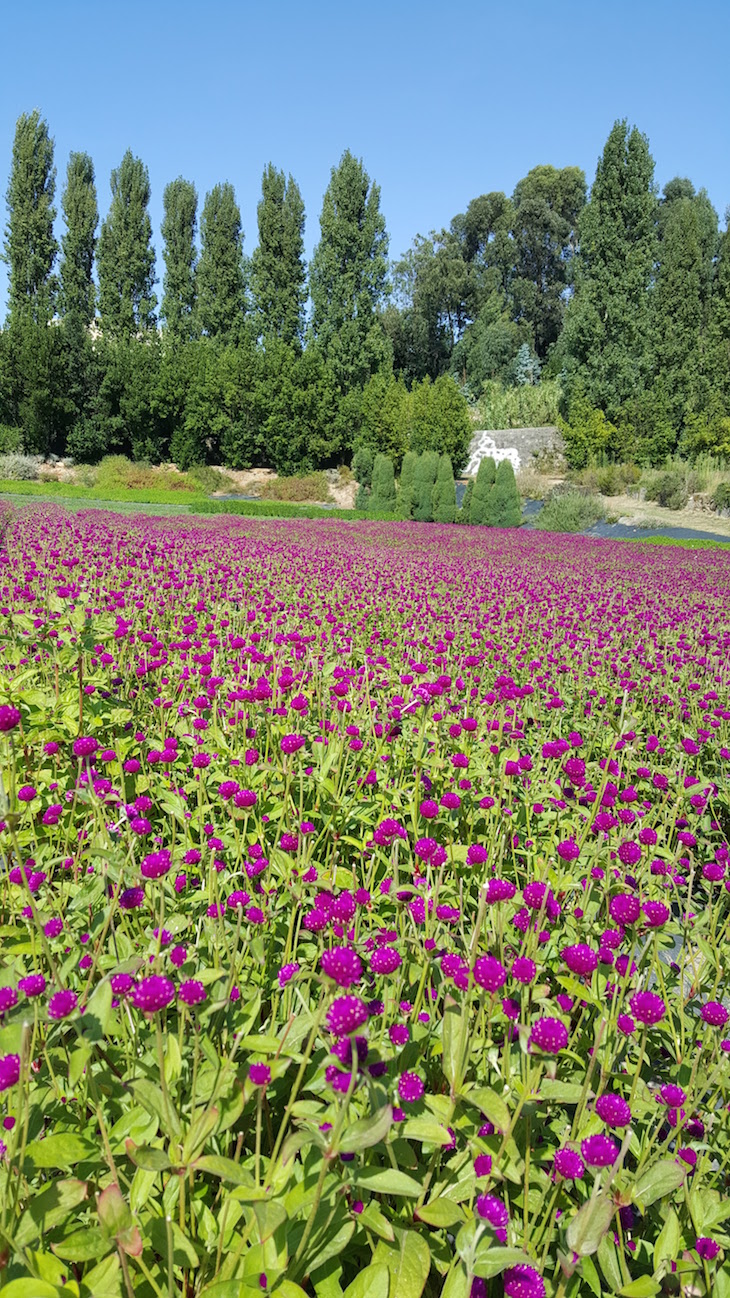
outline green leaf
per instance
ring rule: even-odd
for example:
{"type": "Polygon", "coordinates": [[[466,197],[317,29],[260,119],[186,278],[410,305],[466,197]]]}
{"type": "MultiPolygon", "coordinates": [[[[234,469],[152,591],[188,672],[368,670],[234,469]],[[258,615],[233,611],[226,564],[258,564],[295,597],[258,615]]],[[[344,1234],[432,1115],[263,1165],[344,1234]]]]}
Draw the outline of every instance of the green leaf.
{"type": "Polygon", "coordinates": [[[126,1139],[125,1146],[127,1156],[136,1166],[148,1171],[165,1171],[171,1167],[171,1161],[163,1149],[155,1146],[143,1145],[137,1145],[130,1139],[126,1139]]]}
{"type": "Polygon", "coordinates": [[[365,1205],[359,1217],[359,1223],[367,1230],[379,1238],[390,1242],[394,1241],[394,1231],[391,1223],[380,1210],[374,1200],[365,1205]]]}
{"type": "Polygon", "coordinates": [[[433,1227],[449,1227],[464,1221],[464,1215],[462,1209],[448,1197],[441,1197],[433,1200],[418,1209],[416,1215],[418,1219],[433,1227]]]}
{"type": "Polygon", "coordinates": [[[671,1207],[654,1246],[653,1261],[655,1274],[660,1268],[664,1269],[664,1264],[676,1260],[681,1246],[681,1232],[679,1220],[676,1211],[671,1207]]]}
{"type": "Polygon", "coordinates": [[[180,1123],[174,1110],[171,1105],[169,1116],[160,1089],[147,1079],[141,1078],[132,1084],[132,1090],[137,1100],[147,1111],[158,1119],[162,1129],[176,1139],[180,1138],[180,1123]]]}
{"type": "Polygon", "coordinates": [[[390,1272],[386,1265],[372,1263],[360,1272],[344,1292],[343,1298],[389,1298],[390,1272]]]}
{"type": "Polygon", "coordinates": [[[164,1060],[164,1075],[168,1087],[173,1087],[180,1077],[182,1070],[182,1059],[177,1038],[173,1033],[168,1033],[166,1037],[164,1060]]]}
{"type": "Polygon", "coordinates": [[[113,1240],[98,1228],[92,1227],[86,1227],[72,1233],[61,1241],[51,1245],[53,1252],[61,1259],[79,1263],[103,1257],[113,1249],[113,1240]]]}
{"type": "Polygon", "coordinates": [[[84,1036],[94,1040],[101,1039],[108,1034],[112,1013],[112,994],[110,982],[106,979],[96,985],[87,1004],[81,1023],[84,1036]]]}
{"type": "Polygon", "coordinates": [[[389,1298],[420,1298],[427,1282],[431,1266],[431,1254],[426,1242],[417,1232],[398,1228],[395,1232],[396,1238],[392,1244],[381,1241],[377,1246],[372,1259],[373,1265],[385,1265],[390,1273],[391,1279],[389,1298]]]}
{"type": "MultiPolygon", "coordinates": [[[[251,1180],[251,1174],[244,1169],[232,1159],[217,1155],[205,1155],[196,1160],[195,1167],[239,1186],[250,1186],[251,1180]]],[[[265,1197],[263,1190],[260,1197],[265,1197]]]]}
{"type": "Polygon", "coordinates": [[[441,1298],[469,1298],[469,1292],[471,1287],[466,1273],[460,1265],[456,1268],[449,1271],[447,1278],[441,1293],[441,1298]]]}
{"type": "Polygon", "coordinates": [[[97,1198],[97,1212],[104,1231],[112,1238],[116,1238],[133,1226],[133,1219],[131,1211],[118,1186],[115,1182],[105,1188],[97,1198]]]}
{"type": "Polygon", "coordinates": [[[650,1277],[645,1275],[638,1278],[625,1286],[619,1290],[619,1294],[624,1298],[652,1298],[661,1291],[661,1285],[650,1277]]]}
{"type": "Polygon", "coordinates": [[[483,1234],[477,1243],[473,1270],[475,1275],[481,1278],[491,1278],[500,1274],[508,1268],[517,1265],[526,1265],[534,1266],[534,1261],[520,1250],[504,1247],[494,1247],[491,1242],[491,1237],[483,1234]]]}
{"type": "Polygon", "coordinates": [[[505,1134],[509,1129],[511,1120],[509,1111],[503,1099],[492,1090],[488,1088],[478,1088],[469,1092],[467,1098],[479,1108],[482,1113],[494,1126],[501,1134],[505,1134]]]}
{"type": "Polygon", "coordinates": [[[86,1182],[75,1180],[55,1180],[44,1190],[32,1197],[13,1234],[13,1242],[17,1248],[24,1248],[41,1234],[45,1234],[64,1222],[74,1208],[88,1197],[88,1186],[86,1182]]]}
{"type": "Polygon", "coordinates": [[[565,1104],[575,1104],[581,1101],[583,1093],[583,1087],[577,1083],[571,1083],[547,1078],[542,1080],[539,1087],[539,1094],[543,1100],[551,1100],[565,1104]]]}
{"type": "Polygon", "coordinates": [[[355,1180],[358,1187],[377,1193],[419,1198],[422,1188],[416,1180],[406,1174],[395,1169],[382,1169],[371,1167],[358,1169],[355,1180]]]}
{"type": "Polygon", "coordinates": [[[580,1274],[585,1282],[597,1298],[601,1298],[602,1294],[601,1280],[596,1267],[591,1257],[587,1256],[582,1259],[580,1266],[580,1274]]]}
{"type": "Polygon", "coordinates": [[[199,1114],[192,1124],[184,1140],[183,1147],[183,1162],[187,1163],[192,1159],[196,1151],[202,1147],[210,1134],[216,1129],[219,1119],[219,1109],[213,1106],[199,1114]]]}
{"type": "Polygon", "coordinates": [[[603,1274],[611,1291],[617,1292],[621,1285],[623,1278],[616,1248],[610,1234],[606,1234],[602,1239],[597,1250],[597,1257],[603,1274]]]}
{"type": "Polygon", "coordinates": [[[36,1279],[16,1279],[11,1281],[0,1290],[0,1298],[59,1298],[59,1289],[55,1286],[36,1279]]]}
{"type": "Polygon", "coordinates": [[[566,1234],[566,1240],[569,1248],[580,1256],[587,1256],[597,1251],[601,1240],[610,1228],[616,1209],[612,1198],[606,1192],[601,1192],[583,1205],[569,1223],[566,1234]]]}
{"type": "Polygon", "coordinates": [[[121,1298],[121,1284],[122,1278],[118,1254],[113,1254],[95,1266],[92,1270],[85,1272],[82,1283],[82,1291],[83,1298],[121,1298]]]}
{"type": "Polygon", "coordinates": [[[43,1139],[31,1142],[26,1148],[25,1158],[32,1161],[37,1169],[70,1167],[80,1162],[99,1156],[99,1147],[89,1140],[73,1133],[69,1132],[48,1136],[43,1139]]]}
{"type": "Polygon", "coordinates": [[[388,1133],[392,1124],[392,1109],[391,1105],[386,1105],[374,1114],[360,1119],[346,1129],[339,1143],[339,1150],[343,1152],[355,1152],[363,1148],[371,1147],[383,1140],[388,1133]]]}
{"type": "Polygon", "coordinates": [[[645,1207],[649,1206],[666,1195],[673,1193],[683,1184],[688,1168],[672,1160],[660,1160],[645,1171],[636,1182],[633,1188],[633,1197],[645,1207]]]}
{"type": "Polygon", "coordinates": [[[333,1257],[328,1263],[310,1273],[309,1280],[314,1289],[316,1298],[342,1298],[342,1288],[340,1281],[343,1270],[340,1260],[333,1257]]]}
{"type": "MultiPolygon", "coordinates": [[[[175,1222],[171,1222],[173,1246],[173,1261],[175,1266],[190,1267],[198,1267],[200,1260],[198,1254],[191,1242],[175,1222]]],[[[166,1223],[164,1218],[159,1217],[152,1220],[148,1227],[148,1233],[155,1250],[163,1259],[167,1259],[167,1236],[166,1223]]]]}
{"type": "Polygon", "coordinates": [[[278,1228],[287,1221],[287,1213],[282,1204],[274,1200],[263,1200],[254,1203],[254,1212],[258,1228],[258,1239],[262,1243],[272,1236],[278,1228]]]}
{"type": "Polygon", "coordinates": [[[451,1144],[452,1137],[443,1124],[432,1118],[426,1116],[409,1119],[399,1133],[406,1139],[411,1139],[418,1142],[442,1146],[451,1144]]]}
{"type": "Polygon", "coordinates": [[[460,1088],[463,1068],[462,1059],[464,1048],[463,1025],[463,1012],[457,1002],[447,994],[444,1006],[441,1035],[442,1039],[442,1070],[451,1088],[452,1094],[456,1094],[460,1088]]]}

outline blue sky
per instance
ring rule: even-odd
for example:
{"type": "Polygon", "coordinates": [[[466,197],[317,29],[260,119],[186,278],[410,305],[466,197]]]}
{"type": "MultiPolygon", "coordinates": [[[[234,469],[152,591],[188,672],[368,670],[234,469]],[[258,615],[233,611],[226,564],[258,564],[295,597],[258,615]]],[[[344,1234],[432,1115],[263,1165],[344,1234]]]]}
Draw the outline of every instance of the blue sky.
{"type": "MultiPolygon", "coordinates": [[[[659,184],[679,173],[706,187],[721,217],[730,201],[730,80],[727,76],[730,18],[729,0],[585,2],[565,6],[527,0],[518,3],[369,0],[367,4],[249,0],[85,2],[78,0],[27,0],[4,7],[2,26],[4,53],[0,92],[0,187],[6,189],[15,120],[20,112],[40,108],[55,139],[60,196],[69,150],[85,149],[94,159],[102,215],[109,204],[109,173],[129,146],[150,168],[158,277],[163,273],[159,232],[164,184],[180,173],[195,182],[200,198],[220,179],[234,183],[242,212],[247,253],[254,249],[261,173],[269,159],[297,178],[307,207],[307,252],[316,242],[321,199],[332,166],[349,146],[380,185],[393,257],[404,251],[415,234],[445,225],[472,197],[490,190],[510,190],[534,164],[581,165],[591,182],[598,156],[614,119],[626,116],[649,135],[659,184]]],[[[4,314],[6,269],[0,265],[0,302],[4,314]]]]}

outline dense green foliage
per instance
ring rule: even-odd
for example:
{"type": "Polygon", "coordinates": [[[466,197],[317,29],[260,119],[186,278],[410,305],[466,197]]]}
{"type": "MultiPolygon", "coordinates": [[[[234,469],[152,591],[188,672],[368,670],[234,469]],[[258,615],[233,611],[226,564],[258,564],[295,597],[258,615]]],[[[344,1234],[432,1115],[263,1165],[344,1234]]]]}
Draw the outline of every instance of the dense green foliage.
{"type": "MultiPolygon", "coordinates": [[[[589,195],[580,168],[537,165],[507,194],[494,191],[477,196],[442,230],[417,236],[408,252],[388,267],[388,235],[377,184],[350,150],[333,167],[319,218],[319,238],[308,269],[304,257],[304,202],[295,180],[269,163],[262,176],[257,246],[247,259],[239,206],[231,183],[213,185],[198,216],[196,186],[179,176],[164,191],[161,303],[158,322],[148,169],[128,149],[111,178],[111,203],[99,230],[94,166],[86,153],[70,154],[62,200],[64,228],[56,239],[54,146],[46,123],[36,111],[17,120],[8,190],[5,256],[9,269],[9,311],[0,339],[0,443],[8,449],[94,462],[110,451],[188,467],[221,461],[233,468],[268,465],[281,474],[302,473],[348,461],[361,448],[391,460],[397,481],[407,454],[447,456],[457,475],[466,465],[472,429],[561,424],[570,468],[630,459],[640,466],[662,466],[668,457],[730,456],[730,242],[705,191],[677,177],[658,194],[647,138],[621,120],[610,130],[589,195]]],[[[415,489],[410,460],[397,507],[402,516],[430,517],[434,505],[415,489]]],[[[365,503],[371,482],[357,475],[365,503]]]]}

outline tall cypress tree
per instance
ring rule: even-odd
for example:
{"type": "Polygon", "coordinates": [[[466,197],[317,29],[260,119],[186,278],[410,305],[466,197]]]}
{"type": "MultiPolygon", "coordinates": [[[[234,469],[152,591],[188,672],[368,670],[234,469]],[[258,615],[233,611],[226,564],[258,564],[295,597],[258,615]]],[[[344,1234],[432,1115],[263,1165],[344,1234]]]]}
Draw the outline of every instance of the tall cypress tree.
{"type": "Polygon", "coordinates": [[[243,261],[243,235],[240,212],[232,185],[228,182],[216,185],[206,197],[201,218],[201,252],[196,275],[197,299],[196,315],[198,329],[205,335],[225,341],[235,341],[240,334],[245,307],[245,287],[243,261]]]}
{"type": "Polygon", "coordinates": [[[93,272],[98,216],[97,196],[93,162],[87,153],[71,152],[67,168],[66,184],[62,198],[62,206],[67,229],[61,242],[62,254],[60,270],[59,309],[66,321],[87,329],[94,318],[96,297],[93,272]]]}
{"type": "Polygon", "coordinates": [[[166,186],[163,196],[164,215],[161,228],[164,244],[163,254],[165,262],[161,314],[171,337],[177,341],[189,341],[193,335],[193,318],[195,303],[195,277],[197,257],[195,243],[197,220],[197,194],[194,184],[179,177],[166,186]]]}
{"type": "Polygon", "coordinates": [[[728,208],[726,229],[721,237],[711,300],[706,363],[708,373],[712,375],[714,389],[718,393],[727,413],[730,413],[730,210],[728,208]]]}
{"type": "Polygon", "coordinates": [[[388,239],[384,218],[380,210],[380,189],[369,177],[361,161],[347,150],[331,173],[331,179],[324,196],[320,222],[321,237],[313,256],[310,272],[310,286],[313,308],[312,324],[314,334],[341,387],[346,390],[354,385],[361,385],[384,361],[388,353],[387,342],[375,315],[384,299],[387,270],[388,239]]]}
{"type": "Polygon", "coordinates": [[[252,258],[252,285],[257,317],[258,333],[265,338],[275,336],[289,344],[300,344],[303,331],[303,316],[306,297],[306,271],[303,252],[304,204],[296,182],[269,163],[262,176],[262,196],[257,209],[259,242],[252,258]]]}
{"type": "Polygon", "coordinates": [[[103,332],[113,338],[128,339],[154,328],[157,299],[154,292],[155,272],[155,256],[151,241],[152,228],[148,208],[150,197],[149,174],[142,161],[127,150],[119,167],[111,172],[112,201],[107,216],[102,223],[98,247],[98,268],[100,309],[103,332]]]}
{"type": "Polygon", "coordinates": [[[704,359],[709,321],[713,266],[717,243],[717,216],[706,194],[684,193],[665,203],[661,222],[660,262],[654,297],[654,345],[656,369],[666,396],[669,416],[675,430],[680,428],[687,413],[704,404],[704,359]]]}
{"type": "Polygon", "coordinates": [[[58,246],[53,231],[56,171],[54,164],[54,144],[49,134],[47,124],[35,109],[31,114],[21,114],[16,123],[10,178],[6,195],[8,218],[5,234],[4,257],[9,269],[9,324],[11,328],[29,322],[44,325],[53,317],[55,287],[52,270],[58,246]]]}
{"type": "Polygon", "coordinates": [[[643,388],[651,370],[651,288],[656,257],[656,198],[653,180],[654,165],[646,137],[623,121],[617,121],[611,131],[598,164],[590,198],[579,219],[580,249],[576,259],[575,294],[567,313],[563,338],[568,403],[581,387],[590,404],[605,411],[610,420],[616,417],[623,403],[643,388]]]}

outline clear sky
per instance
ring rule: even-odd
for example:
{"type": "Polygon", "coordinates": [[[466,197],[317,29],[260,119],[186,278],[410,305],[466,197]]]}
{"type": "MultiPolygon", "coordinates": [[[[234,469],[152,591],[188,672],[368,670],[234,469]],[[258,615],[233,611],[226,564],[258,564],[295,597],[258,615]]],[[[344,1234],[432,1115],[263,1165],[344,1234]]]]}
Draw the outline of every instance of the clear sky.
{"type": "MultiPolygon", "coordinates": [[[[706,187],[721,217],[730,201],[730,79],[727,74],[730,22],[729,0],[579,0],[571,5],[534,0],[463,0],[459,3],[395,0],[338,1],[246,0],[145,0],[25,0],[4,5],[0,23],[4,46],[0,84],[0,185],[6,189],[15,120],[20,112],[40,108],[56,141],[57,207],[70,149],[85,150],[94,158],[102,216],[109,205],[109,174],[128,146],[149,166],[158,276],[163,275],[159,231],[164,184],[180,174],[194,181],[201,199],[217,181],[232,181],[241,207],[248,254],[256,244],[256,210],[263,167],[271,160],[298,180],[306,205],[308,254],[316,241],[321,200],[332,166],[349,146],[380,185],[393,257],[406,250],[414,235],[444,225],[476,195],[492,190],[511,192],[517,180],[536,164],[581,165],[591,182],[606,135],[616,117],[626,117],[649,135],[659,185],[679,173],[706,187]]],[[[4,316],[6,269],[0,265],[0,305],[4,316]]]]}

